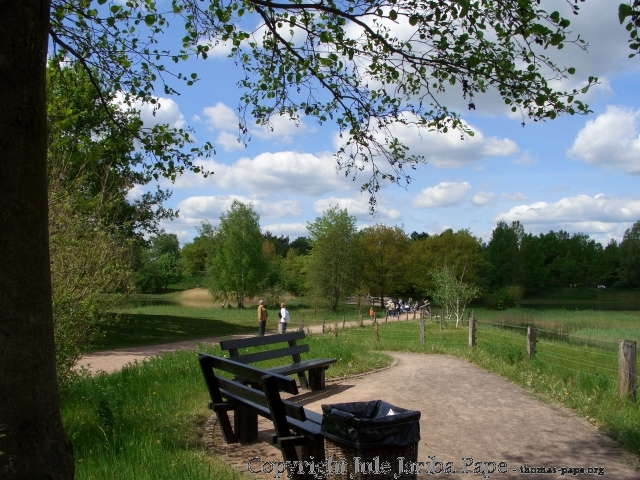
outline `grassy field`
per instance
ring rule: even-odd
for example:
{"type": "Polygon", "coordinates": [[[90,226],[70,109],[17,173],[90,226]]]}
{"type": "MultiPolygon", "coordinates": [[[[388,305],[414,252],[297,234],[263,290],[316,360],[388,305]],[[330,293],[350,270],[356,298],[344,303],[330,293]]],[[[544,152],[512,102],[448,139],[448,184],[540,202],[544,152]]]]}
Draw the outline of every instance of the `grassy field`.
{"type": "MultiPolygon", "coordinates": [[[[231,308],[222,309],[220,303],[213,303],[206,290],[201,288],[184,290],[174,290],[159,294],[135,296],[113,316],[113,320],[102,325],[104,335],[96,341],[92,349],[96,351],[190,340],[216,336],[257,332],[257,300],[247,301],[245,309],[231,308]]],[[[325,308],[315,308],[302,299],[293,299],[286,305],[291,315],[291,325],[297,327],[303,322],[305,326],[321,324],[324,318],[327,323],[342,322],[343,318],[351,322],[360,318],[356,308],[349,306],[342,306],[334,313],[325,308]]],[[[267,325],[267,331],[275,332],[278,319],[276,310],[270,310],[270,315],[267,325]]],[[[368,307],[361,310],[368,319],[368,307]]],[[[384,311],[377,308],[378,316],[384,311]]]]}
{"type": "MultiPolygon", "coordinates": [[[[65,428],[73,443],[76,457],[76,478],[90,480],[148,480],[202,479],[233,480],[243,478],[237,472],[203,451],[201,439],[203,425],[211,413],[207,408],[209,399],[196,356],[193,352],[178,352],[173,354],[167,354],[144,363],[127,367],[118,373],[81,379],[62,394],[62,412],[65,428]]],[[[337,362],[327,372],[328,378],[346,376],[386,366],[392,361],[389,356],[345,337],[335,339],[329,336],[311,336],[309,340],[312,356],[338,358],[337,362]]],[[[205,351],[220,355],[220,348],[214,347],[205,351]]]]}
{"type": "MultiPolygon", "coordinates": [[[[467,325],[456,329],[454,322],[426,322],[425,344],[420,343],[419,322],[394,319],[379,325],[379,343],[375,339],[373,327],[340,329],[337,339],[330,334],[310,336],[308,340],[313,357],[338,357],[338,363],[327,372],[332,377],[354,374],[387,365],[390,359],[382,351],[401,351],[449,354],[467,359],[528,389],[544,399],[561,403],[572,408],[611,437],[620,441],[634,454],[640,455],[640,410],[637,404],[617,399],[617,344],[622,338],[640,341],[640,312],[521,308],[503,311],[493,311],[473,308],[478,321],[477,348],[469,350],[467,325]],[[536,359],[528,360],[526,354],[525,325],[534,325],[539,329],[536,359]]],[[[63,393],[62,408],[65,426],[75,446],[78,479],[111,479],[115,471],[121,479],[211,479],[232,480],[246,478],[204,452],[200,438],[203,425],[210,413],[206,408],[208,399],[195,354],[182,352],[163,356],[114,374],[82,379],[63,393]]],[[[255,309],[250,302],[247,309],[223,309],[213,304],[201,288],[137,297],[118,313],[126,321],[106,325],[107,334],[96,349],[103,349],[254,332],[256,327],[255,309]]],[[[360,318],[355,308],[345,306],[335,313],[313,307],[302,300],[289,301],[293,327],[302,319],[306,325],[321,323],[324,317],[329,325],[360,318]]],[[[384,321],[383,312],[378,309],[378,316],[384,321]]]]}

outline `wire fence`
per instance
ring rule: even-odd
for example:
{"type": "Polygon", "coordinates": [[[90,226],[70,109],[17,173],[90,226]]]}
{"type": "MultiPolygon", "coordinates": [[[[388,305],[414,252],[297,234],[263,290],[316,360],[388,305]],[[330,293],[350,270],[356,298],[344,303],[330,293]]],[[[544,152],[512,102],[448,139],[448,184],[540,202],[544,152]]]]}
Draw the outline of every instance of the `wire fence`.
{"type": "MultiPolygon", "coordinates": [[[[474,336],[475,348],[508,363],[515,363],[529,358],[537,364],[560,370],[568,381],[579,381],[583,378],[597,379],[613,387],[626,375],[630,382],[634,398],[640,364],[635,345],[632,357],[635,361],[635,369],[625,362],[621,368],[621,341],[576,335],[566,332],[553,331],[536,327],[532,347],[528,326],[491,322],[475,319],[474,336]]],[[[421,319],[419,315],[410,314],[397,317],[382,318],[373,323],[368,319],[359,323],[356,328],[343,328],[344,323],[335,322],[327,323],[324,333],[361,341],[375,342],[376,348],[394,350],[429,351],[469,348],[470,336],[469,317],[461,321],[446,317],[441,313],[421,319]]]]}

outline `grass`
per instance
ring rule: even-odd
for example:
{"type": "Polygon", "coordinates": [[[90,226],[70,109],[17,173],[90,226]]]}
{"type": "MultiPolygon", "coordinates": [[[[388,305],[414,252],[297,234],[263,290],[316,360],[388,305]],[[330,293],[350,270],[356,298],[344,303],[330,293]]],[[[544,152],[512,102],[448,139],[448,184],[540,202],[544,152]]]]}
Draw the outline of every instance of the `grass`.
{"type": "MultiPolygon", "coordinates": [[[[572,408],[636,454],[640,454],[640,413],[638,405],[617,398],[617,342],[622,338],[640,341],[640,312],[609,312],[571,309],[549,310],[521,308],[497,312],[474,308],[476,318],[489,323],[478,323],[477,348],[468,349],[468,332],[466,327],[456,329],[452,323],[427,322],[424,345],[420,343],[418,321],[392,321],[379,325],[379,343],[375,340],[373,327],[339,330],[338,339],[329,334],[310,336],[308,340],[313,357],[336,357],[339,361],[327,371],[329,377],[352,375],[387,365],[390,359],[382,351],[403,351],[423,353],[443,353],[465,358],[534,392],[541,398],[561,403],[572,408]],[[526,359],[525,325],[535,325],[539,330],[536,360],[526,359]],[[543,330],[564,332],[560,335],[546,334],[543,330]],[[589,341],[576,337],[593,337],[589,341]]],[[[232,480],[246,478],[205,453],[200,441],[203,424],[210,414],[206,407],[208,400],[195,355],[179,351],[114,374],[82,379],[64,392],[62,408],[65,426],[75,446],[78,479],[109,479],[116,471],[121,479],[211,479],[232,480]]],[[[188,296],[194,289],[138,297],[119,312],[126,322],[106,325],[107,334],[96,348],[101,349],[159,343],[255,331],[257,321],[253,305],[246,309],[220,309],[200,294],[188,296]]],[[[324,317],[330,328],[345,316],[347,320],[358,320],[358,312],[352,307],[343,306],[336,313],[314,308],[303,300],[293,300],[288,305],[294,327],[302,319],[306,325],[321,323],[324,317]]],[[[377,309],[379,318],[384,318],[381,310],[377,309]]]]}
{"type": "MultiPolygon", "coordinates": [[[[62,414],[65,428],[74,446],[76,462],[76,479],[158,480],[193,479],[237,480],[247,478],[205,452],[200,439],[204,423],[211,413],[207,408],[209,399],[196,356],[193,352],[178,352],[157,357],[147,362],[126,367],[120,372],[83,378],[62,393],[62,414]]],[[[392,360],[389,356],[343,337],[338,339],[326,335],[308,337],[313,357],[334,357],[339,360],[327,372],[328,378],[350,375],[389,365],[392,360]]],[[[220,347],[210,347],[206,351],[220,355],[220,347]]]]}
{"type": "MultiPolygon", "coordinates": [[[[194,289],[190,290],[175,290],[160,294],[135,296],[107,322],[101,326],[104,334],[93,344],[92,351],[96,351],[175,342],[198,339],[215,336],[221,337],[236,334],[252,333],[257,331],[256,304],[248,302],[246,308],[220,308],[220,305],[214,305],[204,289],[194,289]]],[[[324,318],[327,324],[341,323],[344,317],[348,321],[355,321],[360,318],[355,307],[342,305],[335,313],[325,308],[316,309],[301,300],[293,300],[286,305],[291,314],[291,325],[298,327],[301,321],[307,326],[321,324],[324,318]]],[[[275,332],[278,319],[275,311],[271,309],[266,331],[275,332]]],[[[368,319],[368,308],[363,309],[364,316],[368,319]]],[[[383,311],[378,308],[378,316],[383,311]]]]}
{"type": "Polygon", "coordinates": [[[218,336],[223,336],[253,332],[257,329],[216,319],[200,318],[193,316],[184,316],[161,314],[125,314],[120,314],[120,321],[107,323],[102,326],[104,335],[96,340],[92,347],[92,351],[106,350],[147,345],[153,345],[218,336]]]}
{"type": "Polygon", "coordinates": [[[207,479],[235,480],[243,478],[220,461],[206,455],[199,438],[209,413],[206,408],[207,396],[194,353],[179,352],[165,355],[142,364],[128,367],[117,373],[82,379],[62,394],[62,414],[65,428],[74,446],[76,465],[76,478],[83,479],[128,479],[144,480],[207,479]]]}
{"type": "Polygon", "coordinates": [[[617,397],[617,342],[611,343],[602,338],[591,341],[575,338],[569,341],[567,336],[538,341],[536,359],[528,360],[526,350],[526,337],[524,329],[508,329],[496,325],[482,324],[478,325],[476,349],[468,349],[468,328],[455,328],[455,322],[445,322],[443,330],[437,322],[427,322],[425,329],[425,343],[421,345],[418,321],[382,323],[379,327],[380,343],[375,343],[373,327],[349,329],[339,333],[342,337],[378,350],[390,350],[423,353],[443,353],[465,358],[487,370],[498,374],[536,393],[540,398],[561,403],[573,409],[608,435],[624,444],[633,454],[640,455],[640,406],[617,397]],[[608,344],[612,347],[607,349],[601,347],[608,344]]]}

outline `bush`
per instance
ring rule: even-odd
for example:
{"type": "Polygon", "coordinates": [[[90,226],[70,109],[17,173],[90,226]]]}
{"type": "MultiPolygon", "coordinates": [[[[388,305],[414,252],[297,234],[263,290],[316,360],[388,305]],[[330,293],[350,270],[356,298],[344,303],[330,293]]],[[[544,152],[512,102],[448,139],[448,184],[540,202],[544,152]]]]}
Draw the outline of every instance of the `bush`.
{"type": "Polygon", "coordinates": [[[520,286],[510,286],[498,290],[486,298],[485,303],[488,309],[502,310],[513,307],[518,307],[523,295],[523,288],[520,286]]]}
{"type": "Polygon", "coordinates": [[[62,384],[67,383],[74,377],[73,366],[100,332],[99,325],[107,318],[108,312],[121,303],[130,288],[131,281],[129,253],[130,249],[126,242],[118,240],[108,228],[95,224],[92,217],[75,211],[70,196],[54,186],[50,188],[49,207],[50,258],[51,270],[52,300],[58,381],[62,384]]]}

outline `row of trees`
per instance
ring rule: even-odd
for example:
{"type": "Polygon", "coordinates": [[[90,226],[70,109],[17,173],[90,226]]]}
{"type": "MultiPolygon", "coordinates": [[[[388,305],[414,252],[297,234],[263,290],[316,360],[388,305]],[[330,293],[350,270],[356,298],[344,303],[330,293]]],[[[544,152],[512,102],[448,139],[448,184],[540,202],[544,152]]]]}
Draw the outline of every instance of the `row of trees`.
{"type": "Polygon", "coordinates": [[[504,296],[518,297],[523,294],[533,294],[544,288],[573,285],[640,287],[640,221],[627,231],[621,243],[611,240],[605,247],[585,234],[560,231],[537,235],[526,233],[523,224],[499,222],[487,244],[467,230],[447,230],[437,236],[414,232],[409,235],[400,228],[379,224],[358,231],[355,217],[335,206],[308,224],[308,235],[290,242],[288,237],[278,237],[260,231],[259,218],[251,206],[234,201],[229,211],[222,215],[220,225],[214,228],[206,222],[199,230],[199,236],[182,248],[182,267],[190,274],[208,275],[209,288],[216,298],[234,299],[240,307],[246,297],[259,294],[268,298],[275,291],[274,302],[283,291],[308,296],[315,301],[325,300],[333,311],[346,295],[381,297],[407,293],[419,297],[427,296],[457,313],[467,302],[482,295],[499,307],[506,307],[504,296]]]}

